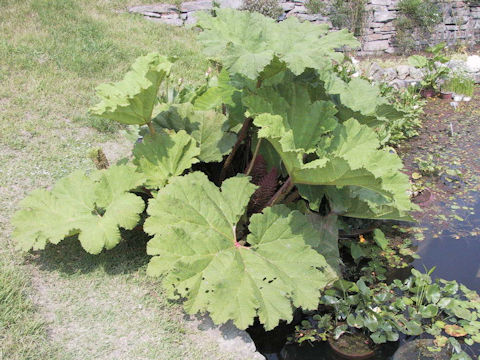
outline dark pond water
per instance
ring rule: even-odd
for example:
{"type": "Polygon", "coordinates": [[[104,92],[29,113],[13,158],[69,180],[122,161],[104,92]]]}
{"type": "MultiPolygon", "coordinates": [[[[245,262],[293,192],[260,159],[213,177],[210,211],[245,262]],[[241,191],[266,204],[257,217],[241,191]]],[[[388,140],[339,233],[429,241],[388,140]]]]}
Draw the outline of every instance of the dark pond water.
{"type": "Polygon", "coordinates": [[[470,235],[477,233],[480,226],[480,200],[474,206],[474,214],[471,214],[462,221],[454,220],[451,227],[446,229],[441,229],[439,234],[433,229],[428,228],[424,240],[417,242],[417,253],[422,257],[414,261],[413,266],[422,272],[425,268],[429,269],[435,266],[436,268],[432,275],[435,277],[443,278],[447,280],[455,280],[465,285],[471,289],[480,292],[480,235],[470,235]]]}

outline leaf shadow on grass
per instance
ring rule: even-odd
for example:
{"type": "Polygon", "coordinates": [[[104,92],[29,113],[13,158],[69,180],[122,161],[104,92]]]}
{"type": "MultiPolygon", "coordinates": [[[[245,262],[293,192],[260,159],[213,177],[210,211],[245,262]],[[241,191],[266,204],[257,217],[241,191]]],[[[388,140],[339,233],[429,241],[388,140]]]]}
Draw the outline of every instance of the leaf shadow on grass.
{"type": "Polygon", "coordinates": [[[111,250],[103,250],[99,255],[93,255],[86,252],[81,246],[76,236],[64,240],[57,245],[48,244],[44,251],[34,252],[26,260],[38,266],[41,270],[52,271],[58,271],[67,275],[91,273],[100,270],[109,275],[126,274],[133,273],[146,266],[150,258],[146,252],[146,243],[150,238],[144,233],[140,231],[122,231],[123,241],[111,250]]]}

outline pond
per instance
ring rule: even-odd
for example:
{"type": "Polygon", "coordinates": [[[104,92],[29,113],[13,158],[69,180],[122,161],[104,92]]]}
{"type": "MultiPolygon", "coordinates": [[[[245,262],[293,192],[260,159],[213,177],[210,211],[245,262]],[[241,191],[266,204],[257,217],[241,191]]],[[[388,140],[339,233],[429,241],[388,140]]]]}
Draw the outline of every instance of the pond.
{"type": "MultiPolygon", "coordinates": [[[[419,193],[417,199],[421,210],[415,216],[418,222],[414,224],[395,224],[395,226],[413,240],[413,248],[420,257],[412,262],[408,268],[400,270],[401,275],[407,276],[412,266],[423,273],[435,267],[432,277],[457,281],[480,293],[480,101],[466,102],[455,108],[447,101],[436,99],[426,105],[422,128],[417,136],[401,146],[398,150],[404,160],[406,169],[419,193]]],[[[259,350],[269,360],[339,360],[326,343],[300,346],[292,345],[283,346],[287,337],[293,330],[293,326],[285,325],[266,333],[257,327],[249,330],[259,350]]],[[[390,360],[398,345],[406,340],[401,338],[399,342],[387,344],[378,351],[373,359],[380,360],[390,360]]],[[[466,350],[472,356],[480,354],[479,347],[472,347],[466,350]]],[[[477,88],[476,99],[480,98],[480,93],[477,88]]]]}
{"type": "Polygon", "coordinates": [[[476,235],[480,230],[480,198],[473,207],[473,212],[462,221],[454,220],[449,228],[438,230],[434,228],[430,228],[428,224],[422,223],[428,227],[424,240],[417,242],[417,253],[422,257],[413,262],[413,266],[419,270],[430,269],[435,266],[435,270],[432,275],[435,277],[443,278],[447,280],[455,280],[478,292],[480,291],[480,235],[476,235]]]}
{"type": "MultiPolygon", "coordinates": [[[[436,99],[426,105],[422,128],[419,135],[400,148],[408,172],[419,189],[425,189],[433,196],[420,204],[422,211],[415,215],[419,222],[415,229],[417,253],[422,257],[412,264],[420,271],[436,267],[433,276],[452,280],[457,280],[473,290],[480,291],[480,101],[476,100],[469,103],[462,103],[455,109],[449,102],[436,99]]],[[[477,88],[476,99],[480,96],[477,88]]]]}

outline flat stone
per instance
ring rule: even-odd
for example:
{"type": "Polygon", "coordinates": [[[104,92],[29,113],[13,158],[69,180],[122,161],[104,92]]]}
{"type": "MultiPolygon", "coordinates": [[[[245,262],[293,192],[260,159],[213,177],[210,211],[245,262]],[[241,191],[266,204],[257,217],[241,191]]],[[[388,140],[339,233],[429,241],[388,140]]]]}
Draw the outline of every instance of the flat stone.
{"type": "Polygon", "coordinates": [[[177,27],[183,26],[183,21],[179,18],[156,18],[146,17],[148,20],[173,26],[179,26],[177,27]]]}
{"type": "Polygon", "coordinates": [[[290,11],[294,9],[295,5],[293,2],[284,2],[279,4],[282,9],[286,12],[290,11]]]}
{"type": "Polygon", "coordinates": [[[187,16],[185,21],[185,25],[188,26],[192,26],[196,24],[198,20],[196,16],[196,12],[190,12],[186,14],[187,16]]]}
{"type": "Polygon", "coordinates": [[[377,12],[378,11],[374,12],[374,21],[378,23],[383,23],[391,21],[396,18],[395,12],[391,11],[383,11],[377,12]]]}
{"type": "Polygon", "coordinates": [[[308,14],[308,11],[304,5],[300,5],[296,4],[294,8],[288,13],[291,14],[308,14]]]}
{"type": "Polygon", "coordinates": [[[396,79],[388,83],[390,84],[390,85],[398,89],[406,88],[410,85],[416,84],[417,82],[418,81],[410,80],[406,80],[396,79]]]}
{"type": "Polygon", "coordinates": [[[376,22],[371,22],[369,25],[370,28],[374,28],[374,29],[383,27],[384,25],[384,23],[376,22]]]}
{"type": "Polygon", "coordinates": [[[385,50],[389,48],[389,41],[387,40],[378,40],[380,41],[375,41],[369,42],[364,44],[363,49],[365,51],[381,51],[385,50]]]}
{"type": "Polygon", "coordinates": [[[247,332],[239,329],[230,321],[222,325],[215,325],[212,320],[207,314],[203,316],[188,316],[186,317],[190,326],[193,326],[202,332],[202,335],[217,342],[219,349],[222,353],[234,354],[233,359],[244,360],[265,360],[265,357],[256,351],[255,344],[247,332]]]}
{"type": "Polygon", "coordinates": [[[451,60],[446,63],[446,65],[447,67],[453,70],[466,71],[466,65],[464,61],[460,60],[451,60]]]}
{"type": "Polygon", "coordinates": [[[371,41],[384,40],[389,38],[390,36],[380,33],[375,33],[373,34],[365,35],[364,40],[369,42],[371,41]]]}
{"type": "Polygon", "coordinates": [[[313,22],[314,21],[318,21],[323,20],[323,17],[319,14],[298,14],[295,16],[301,20],[313,22]]]}
{"type": "Polygon", "coordinates": [[[178,11],[178,9],[175,5],[169,4],[154,4],[152,5],[146,5],[134,6],[129,8],[129,12],[134,13],[144,14],[145,13],[169,13],[178,11]]]}
{"type": "Polygon", "coordinates": [[[213,4],[211,0],[199,0],[197,1],[193,1],[183,2],[181,5],[180,9],[181,11],[186,13],[195,11],[206,10],[211,10],[213,6],[213,4]]]}
{"type": "Polygon", "coordinates": [[[376,82],[378,82],[382,81],[384,77],[385,69],[384,69],[381,67],[375,62],[370,66],[369,73],[369,77],[376,82]]]}
{"type": "Polygon", "coordinates": [[[152,12],[143,12],[142,15],[150,17],[156,17],[158,18],[162,17],[162,13],[152,12]]]}
{"type": "Polygon", "coordinates": [[[385,53],[389,54],[393,54],[395,53],[395,49],[392,47],[387,48],[389,49],[384,50],[385,53]]]}
{"type": "Polygon", "coordinates": [[[473,78],[476,84],[480,84],[480,73],[476,73],[478,74],[474,74],[473,78]]]}
{"type": "Polygon", "coordinates": [[[374,5],[383,5],[387,6],[391,4],[392,1],[390,0],[371,0],[371,4],[374,5]]]}
{"type": "Polygon", "coordinates": [[[396,67],[397,74],[397,78],[401,80],[405,80],[410,74],[410,66],[406,65],[400,65],[396,67]]]}
{"type": "Polygon", "coordinates": [[[410,77],[414,80],[420,81],[423,77],[424,75],[422,70],[412,67],[410,70],[410,77]]]}
{"type": "Polygon", "coordinates": [[[389,82],[395,80],[397,76],[397,73],[395,69],[391,68],[388,68],[384,70],[383,79],[387,82],[389,82]]]}
{"type": "Polygon", "coordinates": [[[243,1],[241,0],[218,0],[215,2],[219,3],[220,7],[223,8],[227,8],[238,9],[242,7],[243,5],[243,1]]]}
{"type": "Polygon", "coordinates": [[[467,58],[466,65],[466,70],[471,73],[475,73],[480,72],[480,56],[476,55],[472,55],[467,58]]]}

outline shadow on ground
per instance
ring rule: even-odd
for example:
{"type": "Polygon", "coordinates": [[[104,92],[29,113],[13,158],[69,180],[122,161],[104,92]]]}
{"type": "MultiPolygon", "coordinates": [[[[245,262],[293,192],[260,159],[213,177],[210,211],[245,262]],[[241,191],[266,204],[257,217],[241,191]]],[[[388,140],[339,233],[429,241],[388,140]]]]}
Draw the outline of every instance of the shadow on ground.
{"type": "Polygon", "coordinates": [[[68,275],[75,274],[84,274],[96,271],[102,268],[105,273],[110,275],[134,273],[140,268],[145,267],[150,258],[146,252],[146,245],[149,238],[144,232],[132,230],[134,231],[122,231],[122,236],[124,240],[112,250],[105,250],[101,253],[97,255],[88,254],[81,246],[76,236],[64,240],[57,245],[48,244],[44,251],[32,252],[26,259],[27,262],[34,264],[41,270],[50,271],[58,271],[68,275]]]}

